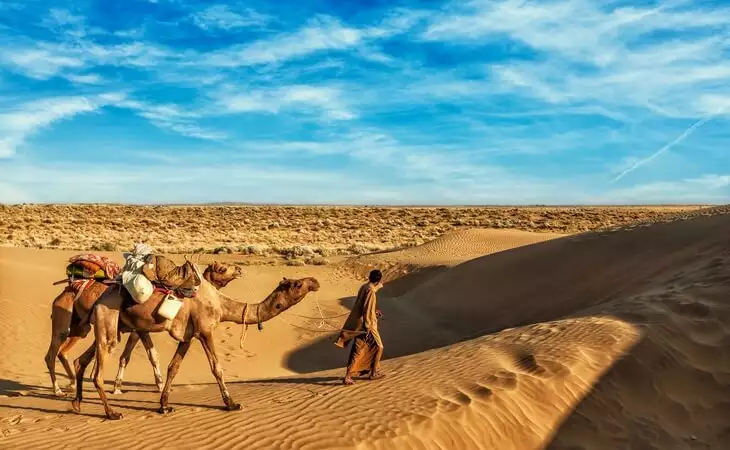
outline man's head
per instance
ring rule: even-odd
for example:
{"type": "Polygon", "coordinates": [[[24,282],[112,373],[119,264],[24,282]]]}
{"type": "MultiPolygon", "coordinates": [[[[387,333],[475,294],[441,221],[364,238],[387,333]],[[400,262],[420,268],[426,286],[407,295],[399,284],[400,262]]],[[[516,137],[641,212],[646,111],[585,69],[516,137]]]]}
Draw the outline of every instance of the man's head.
{"type": "Polygon", "coordinates": [[[368,277],[369,281],[369,282],[375,286],[381,286],[382,276],[382,272],[379,270],[375,269],[370,272],[368,277]]]}

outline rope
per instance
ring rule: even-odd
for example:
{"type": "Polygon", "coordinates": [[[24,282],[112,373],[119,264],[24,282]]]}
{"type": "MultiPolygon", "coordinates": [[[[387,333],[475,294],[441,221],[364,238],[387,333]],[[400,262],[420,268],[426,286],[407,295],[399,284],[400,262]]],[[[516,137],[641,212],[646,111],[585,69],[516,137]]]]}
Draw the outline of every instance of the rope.
{"type": "Polygon", "coordinates": [[[248,307],[248,303],[245,303],[243,307],[242,320],[243,327],[239,343],[240,348],[243,349],[244,342],[246,338],[248,329],[248,325],[246,323],[248,307]]]}
{"type": "MultiPolygon", "coordinates": [[[[319,313],[319,317],[317,317],[302,315],[290,312],[288,314],[298,317],[311,320],[319,320],[319,322],[316,329],[301,326],[290,322],[283,317],[279,317],[283,322],[293,327],[312,332],[321,333],[325,333],[345,331],[361,334],[367,333],[365,331],[357,330],[347,330],[343,328],[338,328],[326,321],[347,316],[351,313],[349,312],[325,318],[316,293],[312,293],[312,295],[315,299],[316,306],[319,313]],[[333,329],[322,329],[324,325],[329,325],[333,329]]],[[[244,326],[239,344],[241,349],[243,349],[243,345],[247,332],[248,327],[245,322],[248,304],[247,302],[243,313],[244,318],[243,320],[244,326]]],[[[248,282],[246,285],[250,295],[253,297],[253,290],[250,284],[248,282]]],[[[257,304],[257,321],[260,325],[259,316],[259,304],[257,304]]]]}
{"type": "Polygon", "coordinates": [[[290,315],[306,319],[316,320],[314,319],[327,320],[331,320],[337,318],[348,316],[351,312],[347,312],[345,313],[325,318],[321,313],[320,316],[321,317],[317,317],[302,315],[294,313],[290,313],[290,315]]]}
{"type": "Polygon", "coordinates": [[[338,328],[327,330],[309,328],[294,324],[288,321],[282,317],[281,320],[293,327],[301,329],[308,331],[321,333],[336,332],[345,331],[360,334],[364,334],[368,332],[364,330],[350,330],[342,328],[338,328]]]}

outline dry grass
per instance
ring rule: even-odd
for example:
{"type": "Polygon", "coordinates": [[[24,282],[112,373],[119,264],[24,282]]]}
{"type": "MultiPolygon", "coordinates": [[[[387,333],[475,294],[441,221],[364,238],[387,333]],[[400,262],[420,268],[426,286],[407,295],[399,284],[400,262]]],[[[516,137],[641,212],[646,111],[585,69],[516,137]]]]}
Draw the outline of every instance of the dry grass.
{"type": "Polygon", "coordinates": [[[575,233],[619,226],[639,221],[654,220],[668,214],[696,210],[701,206],[617,207],[408,207],[212,206],[132,206],[110,205],[0,205],[0,245],[9,246],[76,250],[119,251],[131,248],[134,242],[147,242],[163,253],[198,253],[247,254],[261,257],[280,256],[290,261],[300,260],[316,264],[326,264],[325,258],[340,255],[352,255],[417,245],[436,238],[448,230],[478,227],[519,229],[540,232],[575,233]]]}

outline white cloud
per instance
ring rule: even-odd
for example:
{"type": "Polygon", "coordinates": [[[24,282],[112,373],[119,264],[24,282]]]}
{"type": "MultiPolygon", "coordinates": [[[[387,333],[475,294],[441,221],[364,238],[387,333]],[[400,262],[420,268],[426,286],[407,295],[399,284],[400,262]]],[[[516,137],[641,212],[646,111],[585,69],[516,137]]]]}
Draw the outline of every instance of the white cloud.
{"type": "Polygon", "coordinates": [[[54,53],[44,49],[20,49],[16,51],[3,52],[0,58],[6,63],[22,71],[31,78],[42,79],[46,79],[56,75],[64,69],[70,68],[75,69],[81,68],[85,65],[83,60],[78,58],[54,53]]]}
{"type": "Polygon", "coordinates": [[[97,74],[91,73],[89,74],[69,74],[64,77],[71,81],[80,84],[88,84],[93,85],[102,84],[104,81],[102,77],[97,74]]]}
{"type": "Polygon", "coordinates": [[[30,102],[0,113],[0,135],[4,135],[0,142],[0,158],[12,157],[27,138],[55,122],[73,117],[77,115],[94,111],[108,104],[115,95],[108,94],[94,97],[56,97],[30,102]]]}
{"type": "Polygon", "coordinates": [[[202,117],[202,113],[189,109],[184,109],[176,105],[167,105],[161,104],[155,105],[133,100],[125,100],[114,103],[117,107],[130,109],[140,116],[148,120],[157,127],[170,130],[181,135],[205,140],[220,141],[224,140],[228,137],[227,133],[211,130],[207,130],[200,127],[194,121],[202,117]]]}
{"type": "Polygon", "coordinates": [[[515,94],[537,98],[549,103],[573,103],[647,107],[648,102],[659,107],[655,112],[664,110],[688,117],[698,117],[710,111],[699,111],[692,107],[693,96],[710,86],[726,83],[730,78],[730,66],[725,55],[730,48],[730,9],[682,11],[676,8],[687,5],[679,2],[665,4],[659,7],[620,7],[612,10],[604,9],[607,5],[585,0],[569,0],[546,3],[531,3],[515,0],[488,3],[479,1],[454,3],[442,13],[431,16],[429,28],[422,35],[424,39],[467,45],[480,45],[506,37],[524,45],[537,53],[535,60],[498,64],[491,68],[499,80],[515,94]],[[678,29],[692,32],[663,38],[650,35],[660,32],[670,32],[678,29]],[[697,34],[710,31],[712,27],[717,28],[709,38],[697,34]]]}
{"type": "Polygon", "coordinates": [[[225,30],[240,28],[264,26],[273,19],[269,16],[261,14],[252,9],[247,8],[239,12],[234,11],[224,4],[220,4],[211,6],[204,10],[191,14],[191,20],[199,27],[203,29],[208,29],[217,28],[225,30]]]}
{"type": "Polygon", "coordinates": [[[238,94],[224,89],[216,95],[220,104],[224,106],[229,113],[262,112],[271,113],[277,113],[287,109],[304,110],[313,108],[322,111],[325,118],[333,120],[351,120],[357,117],[356,113],[352,112],[344,105],[342,92],[338,88],[324,86],[324,87],[300,85],[292,85],[275,88],[256,90],[238,94]]]}
{"type": "Polygon", "coordinates": [[[328,50],[345,50],[355,48],[363,42],[363,34],[361,30],[343,25],[338,19],[328,16],[320,15],[310,20],[306,26],[292,33],[283,33],[272,38],[256,41],[250,44],[236,47],[213,53],[206,58],[204,62],[210,65],[220,67],[235,67],[239,66],[276,63],[301,57],[318,52],[328,50]]]}

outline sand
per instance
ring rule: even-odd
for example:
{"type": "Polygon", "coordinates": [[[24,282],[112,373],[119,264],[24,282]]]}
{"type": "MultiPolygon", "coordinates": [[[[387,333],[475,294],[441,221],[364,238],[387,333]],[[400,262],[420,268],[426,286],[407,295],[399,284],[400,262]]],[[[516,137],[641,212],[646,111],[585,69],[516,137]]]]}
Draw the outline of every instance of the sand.
{"type": "MultiPolygon", "coordinates": [[[[421,246],[396,253],[364,256],[337,266],[246,266],[244,279],[232,282],[224,291],[243,301],[260,301],[282,277],[317,276],[323,289],[266,324],[262,333],[250,329],[244,350],[238,349],[239,325],[222,324],[215,336],[231,394],[245,406],[241,412],[223,412],[220,395],[200,345],[195,343],[182,365],[169,401],[176,411],[164,417],[155,412],[160,398],[153,385],[152,370],[140,345],[125,372],[126,393],[110,397],[112,405],[126,416],[119,422],[106,421],[94,386],[88,381],[81,415],[68,412],[70,401],[53,397],[43,358],[50,335],[50,302],[61,288],[50,283],[62,278],[64,262],[74,251],[0,248],[0,448],[258,448],[571,449],[730,449],[730,208],[724,207],[645,224],[580,235],[536,237],[504,230],[461,231],[421,246]],[[385,285],[378,303],[385,314],[380,326],[385,344],[385,379],[346,387],[340,384],[347,352],[334,346],[335,333],[316,332],[340,325],[344,318],[329,320],[328,326],[296,315],[317,316],[318,304],[327,316],[346,314],[361,280],[351,269],[381,262],[418,266],[385,285]]],[[[168,335],[160,333],[152,335],[165,367],[176,346],[168,335]]],[[[109,391],[118,365],[113,361],[106,373],[109,391]]],[[[90,342],[89,338],[71,353],[75,359],[90,342]]],[[[121,262],[121,254],[100,252],[121,262]]],[[[122,346],[111,357],[117,360],[122,346]]]]}

